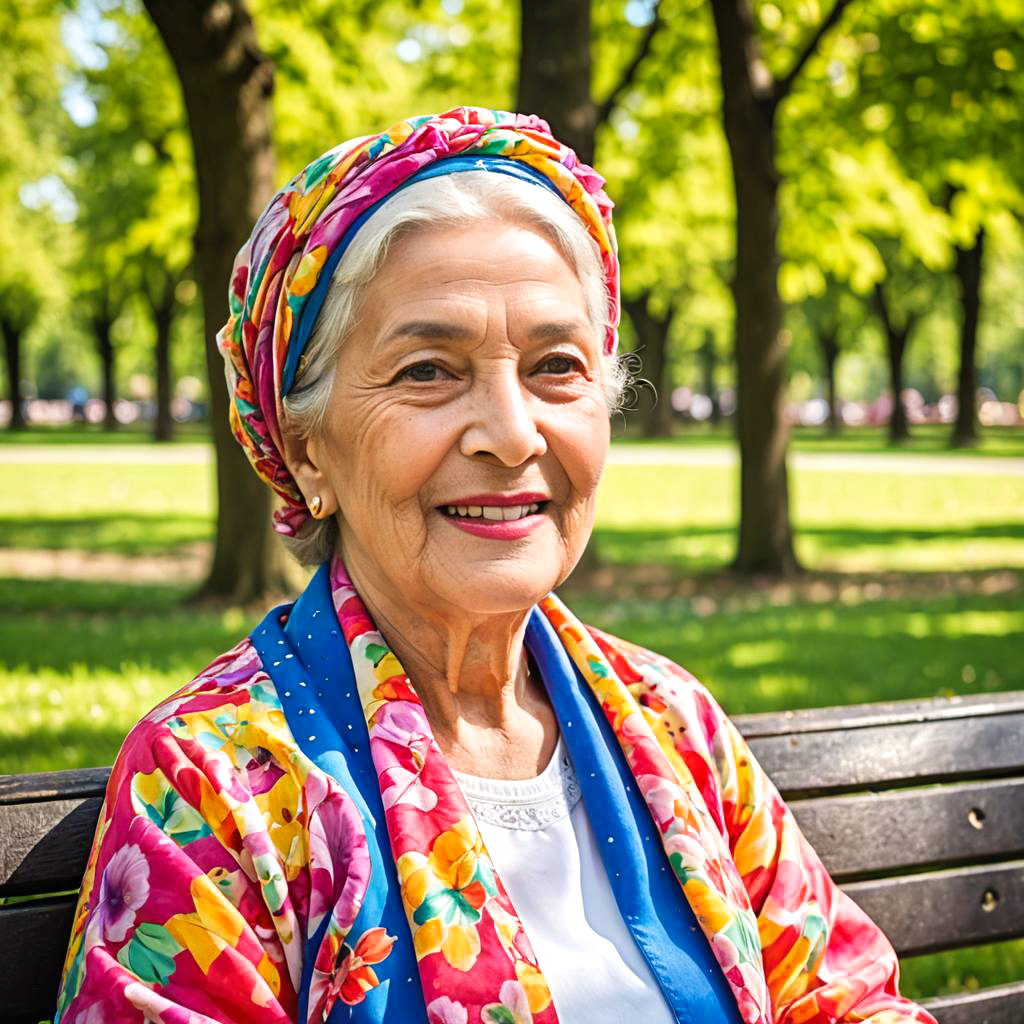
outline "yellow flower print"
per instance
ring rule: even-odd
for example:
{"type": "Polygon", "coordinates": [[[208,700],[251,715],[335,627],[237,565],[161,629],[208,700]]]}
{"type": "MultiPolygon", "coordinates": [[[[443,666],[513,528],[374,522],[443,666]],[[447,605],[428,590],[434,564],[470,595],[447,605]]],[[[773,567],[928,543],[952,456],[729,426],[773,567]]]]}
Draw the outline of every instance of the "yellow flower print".
{"type": "Polygon", "coordinates": [[[493,872],[471,818],[466,817],[434,839],[429,857],[412,850],[399,857],[397,865],[403,899],[413,932],[414,945],[418,959],[439,951],[456,970],[467,971],[473,967],[480,952],[480,941],[477,926],[481,919],[483,905],[497,893],[493,872]]]}
{"type": "Polygon", "coordinates": [[[551,993],[543,976],[537,968],[523,960],[517,960],[515,964],[516,975],[526,994],[531,1013],[535,1015],[542,1012],[551,1004],[551,993]]]}
{"type": "Polygon", "coordinates": [[[727,906],[721,896],[705,883],[691,876],[683,886],[684,892],[696,916],[706,933],[717,933],[727,926],[731,919],[727,906]]]}
{"type": "Polygon", "coordinates": [[[303,255],[297,267],[289,289],[290,294],[294,296],[303,296],[308,294],[315,285],[326,260],[328,250],[321,244],[303,255]]]}
{"type": "Polygon", "coordinates": [[[225,949],[236,945],[245,927],[245,921],[237,909],[223,895],[205,874],[193,879],[190,887],[195,909],[194,913],[173,915],[166,923],[167,931],[176,939],[178,943],[189,951],[204,974],[208,974],[210,967],[219,954],[225,949]]]}
{"type": "Polygon", "coordinates": [[[281,857],[287,879],[292,881],[309,861],[304,839],[305,829],[302,814],[302,798],[300,788],[292,776],[286,775],[281,777],[269,792],[256,796],[255,800],[266,821],[269,835],[281,857]]]}
{"type": "Polygon", "coordinates": [[[478,860],[483,848],[481,838],[469,818],[463,818],[457,822],[453,828],[443,833],[435,840],[429,860],[430,865],[436,875],[451,889],[462,889],[468,885],[476,873],[478,860]]]}

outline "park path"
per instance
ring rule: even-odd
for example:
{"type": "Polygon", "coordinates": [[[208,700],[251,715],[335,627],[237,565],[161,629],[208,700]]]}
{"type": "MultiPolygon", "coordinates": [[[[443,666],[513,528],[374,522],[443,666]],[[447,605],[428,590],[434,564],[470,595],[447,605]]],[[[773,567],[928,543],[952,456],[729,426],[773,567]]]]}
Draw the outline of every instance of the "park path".
{"type": "MultiPolygon", "coordinates": [[[[1024,459],[997,456],[894,453],[798,452],[788,455],[791,468],[821,471],[911,474],[915,475],[1024,476],[1024,459]]],[[[102,445],[28,445],[0,445],[0,465],[57,464],[135,464],[200,465],[213,464],[213,448],[205,444],[180,444],[165,446],[146,444],[102,445]]],[[[732,467],[738,463],[738,453],[734,447],[689,447],[684,444],[668,445],[613,445],[609,457],[609,465],[655,466],[732,467]]]]}

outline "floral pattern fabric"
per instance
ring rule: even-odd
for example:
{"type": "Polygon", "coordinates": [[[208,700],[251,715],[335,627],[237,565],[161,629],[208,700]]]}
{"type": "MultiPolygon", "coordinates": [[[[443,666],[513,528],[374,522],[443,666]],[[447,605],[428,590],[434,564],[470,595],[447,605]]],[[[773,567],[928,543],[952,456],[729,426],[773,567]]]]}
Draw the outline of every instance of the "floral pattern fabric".
{"type": "MultiPolygon", "coordinates": [[[[137,724],[115,763],[83,884],[60,991],[57,1021],[69,1024],[266,1022],[324,1022],[337,1007],[355,1014],[382,985],[399,984],[397,942],[411,940],[428,1024],[545,1024],[558,1020],[539,962],[485,848],[473,816],[433,736],[413,686],[376,627],[337,560],[329,576],[336,623],[350,656],[379,794],[409,934],[395,935],[360,913],[382,881],[370,868],[372,835],[351,794],[307,755],[284,716],[280,695],[251,640],[243,641],[137,724]]],[[[896,954],[876,926],[834,885],[737,731],[697,680],[666,659],[583,625],[553,596],[539,606],[594,697],[594,714],[604,714],[657,827],[667,860],[715,955],[746,1024],[852,1022],[934,1024],[930,1014],[896,994],[896,954]]]]}

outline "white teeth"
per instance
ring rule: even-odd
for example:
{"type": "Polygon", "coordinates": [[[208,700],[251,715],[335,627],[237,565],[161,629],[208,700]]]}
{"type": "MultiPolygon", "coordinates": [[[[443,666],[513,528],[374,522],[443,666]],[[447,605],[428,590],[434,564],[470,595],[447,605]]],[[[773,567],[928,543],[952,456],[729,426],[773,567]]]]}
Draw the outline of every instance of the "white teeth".
{"type": "Polygon", "coordinates": [[[481,518],[491,521],[514,521],[539,512],[539,503],[532,503],[528,505],[502,506],[460,506],[449,505],[444,507],[448,515],[469,518],[481,518]]]}

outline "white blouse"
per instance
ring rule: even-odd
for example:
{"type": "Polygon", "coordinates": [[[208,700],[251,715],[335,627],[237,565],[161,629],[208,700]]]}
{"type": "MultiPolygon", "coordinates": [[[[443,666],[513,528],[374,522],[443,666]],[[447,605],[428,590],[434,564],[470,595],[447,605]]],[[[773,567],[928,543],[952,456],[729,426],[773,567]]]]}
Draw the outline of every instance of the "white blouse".
{"type": "Polygon", "coordinates": [[[531,941],[562,1024],[622,1024],[627,1021],[648,1024],[674,1024],[674,1019],[644,956],[630,934],[617,907],[586,811],[572,763],[560,737],[550,763],[537,778],[526,780],[496,780],[454,773],[479,825],[488,852],[531,941]]]}

